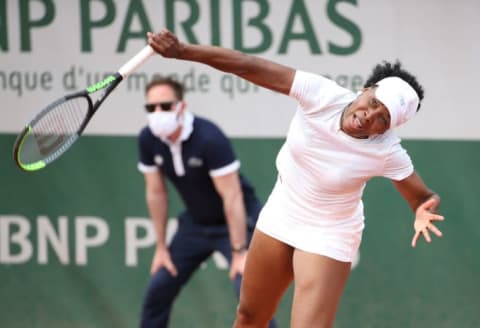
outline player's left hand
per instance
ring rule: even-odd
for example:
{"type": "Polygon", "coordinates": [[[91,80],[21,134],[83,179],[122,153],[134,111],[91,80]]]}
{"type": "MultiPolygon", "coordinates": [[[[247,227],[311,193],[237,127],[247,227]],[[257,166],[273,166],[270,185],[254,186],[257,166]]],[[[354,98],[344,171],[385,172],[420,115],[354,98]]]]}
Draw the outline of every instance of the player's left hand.
{"type": "Polygon", "coordinates": [[[445,217],[431,212],[438,206],[439,202],[438,198],[430,198],[418,207],[416,211],[416,216],[414,224],[415,233],[413,237],[411,245],[415,247],[417,241],[421,234],[422,234],[427,242],[431,242],[430,231],[439,237],[442,237],[442,232],[431,222],[436,221],[443,221],[445,217]]]}
{"type": "Polygon", "coordinates": [[[246,261],[247,253],[247,251],[244,251],[240,252],[234,252],[232,255],[232,260],[230,268],[229,277],[231,280],[235,280],[236,275],[243,275],[244,270],[246,261]]]}

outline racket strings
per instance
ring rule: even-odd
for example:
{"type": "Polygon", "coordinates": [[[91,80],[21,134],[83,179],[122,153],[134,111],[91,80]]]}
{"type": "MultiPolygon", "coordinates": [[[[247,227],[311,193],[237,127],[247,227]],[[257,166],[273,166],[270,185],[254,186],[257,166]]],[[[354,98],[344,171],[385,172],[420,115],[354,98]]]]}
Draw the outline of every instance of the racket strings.
{"type": "Polygon", "coordinates": [[[69,99],[55,105],[51,108],[47,108],[39,119],[35,123],[31,125],[31,136],[35,142],[27,143],[23,149],[23,153],[28,162],[39,160],[44,160],[50,157],[56,158],[67,149],[77,136],[77,133],[85,120],[89,110],[89,104],[86,98],[82,97],[78,97],[69,99]]]}
{"type": "Polygon", "coordinates": [[[70,135],[77,132],[84,120],[88,111],[88,105],[85,98],[74,98],[58,105],[49,111],[38,121],[36,125],[32,126],[34,133],[38,133],[40,135],[70,135]]]}

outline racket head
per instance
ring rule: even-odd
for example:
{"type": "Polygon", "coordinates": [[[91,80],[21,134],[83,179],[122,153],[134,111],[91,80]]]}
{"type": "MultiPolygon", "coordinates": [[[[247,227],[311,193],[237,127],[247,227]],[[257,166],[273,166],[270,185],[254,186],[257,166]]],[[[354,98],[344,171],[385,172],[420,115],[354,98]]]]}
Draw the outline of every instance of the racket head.
{"type": "Polygon", "coordinates": [[[24,171],[36,171],[43,168],[66,152],[74,143],[80,135],[93,114],[93,108],[92,101],[86,92],[81,92],[60,98],[41,111],[29,122],[18,136],[14,144],[13,151],[14,160],[18,167],[24,171]]]}

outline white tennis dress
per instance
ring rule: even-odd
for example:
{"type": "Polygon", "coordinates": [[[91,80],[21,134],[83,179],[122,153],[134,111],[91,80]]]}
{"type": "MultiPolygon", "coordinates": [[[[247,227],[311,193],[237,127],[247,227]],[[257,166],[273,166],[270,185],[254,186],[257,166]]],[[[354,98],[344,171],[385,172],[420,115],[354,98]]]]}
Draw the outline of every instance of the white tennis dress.
{"type": "Polygon", "coordinates": [[[286,141],[277,155],[276,164],[279,175],[276,183],[260,215],[257,225],[259,230],[298,249],[330,257],[340,261],[351,262],[359,247],[364,226],[363,204],[361,198],[366,182],[374,176],[381,176],[400,181],[412,174],[413,170],[411,159],[400,144],[400,139],[390,130],[383,134],[364,139],[353,138],[340,130],[340,121],[343,109],[356,98],[355,93],[338,85],[333,81],[318,75],[297,71],[289,94],[299,102],[290,126],[286,141]]]}

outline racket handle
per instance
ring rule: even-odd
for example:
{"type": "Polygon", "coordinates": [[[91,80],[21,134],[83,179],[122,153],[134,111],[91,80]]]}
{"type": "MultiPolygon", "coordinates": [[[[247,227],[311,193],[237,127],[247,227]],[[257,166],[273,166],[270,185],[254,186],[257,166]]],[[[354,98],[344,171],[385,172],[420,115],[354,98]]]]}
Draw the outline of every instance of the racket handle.
{"type": "Polygon", "coordinates": [[[150,45],[147,45],[131,59],[120,68],[118,72],[124,78],[126,78],[129,74],[135,70],[152,55],[154,54],[154,52],[153,47],[152,49],[150,45]]]}

